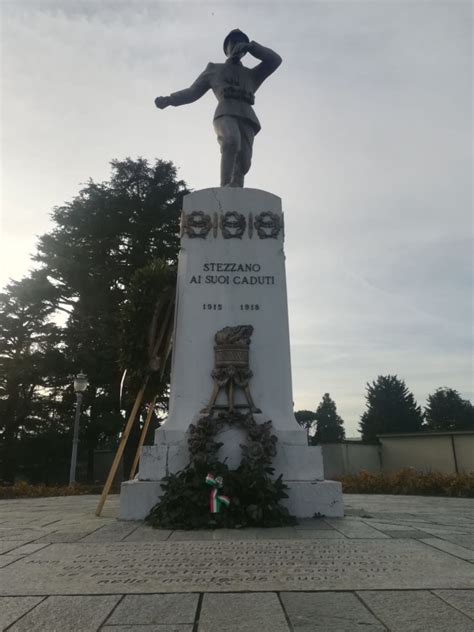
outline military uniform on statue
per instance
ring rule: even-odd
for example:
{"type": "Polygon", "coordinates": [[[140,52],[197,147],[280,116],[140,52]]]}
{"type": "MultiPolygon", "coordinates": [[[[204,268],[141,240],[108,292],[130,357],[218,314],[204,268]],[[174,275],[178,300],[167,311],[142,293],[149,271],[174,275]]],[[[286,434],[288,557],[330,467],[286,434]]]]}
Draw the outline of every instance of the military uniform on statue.
{"type": "Polygon", "coordinates": [[[224,39],[224,52],[228,58],[225,63],[209,63],[207,67],[189,88],[173,93],[167,97],[156,97],[155,102],[156,106],[161,109],[170,105],[177,106],[192,103],[204,95],[211,88],[219,102],[214,115],[214,127],[221,150],[221,186],[244,187],[244,177],[249,170],[251,165],[254,138],[261,128],[259,121],[252,107],[255,102],[255,93],[265,79],[275,71],[281,63],[281,57],[273,51],[255,42],[250,42],[248,37],[237,28],[224,39]],[[262,62],[252,69],[244,67],[240,60],[248,52],[262,62]]]}

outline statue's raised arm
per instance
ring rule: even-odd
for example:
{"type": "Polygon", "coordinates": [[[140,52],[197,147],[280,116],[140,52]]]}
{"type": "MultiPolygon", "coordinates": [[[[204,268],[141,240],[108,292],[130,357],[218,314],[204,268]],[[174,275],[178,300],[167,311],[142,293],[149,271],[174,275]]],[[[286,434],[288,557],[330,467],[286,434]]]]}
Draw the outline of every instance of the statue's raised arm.
{"type": "Polygon", "coordinates": [[[250,169],[254,137],[261,127],[253,108],[255,100],[255,93],[265,79],[277,69],[282,60],[276,52],[254,41],[250,41],[247,35],[237,28],[228,34],[224,41],[224,49],[227,59],[225,63],[210,63],[189,88],[168,95],[155,98],[155,104],[160,110],[170,106],[178,106],[195,102],[211,88],[219,102],[214,115],[214,126],[221,149],[221,186],[243,187],[245,174],[250,169]],[[252,69],[244,67],[240,60],[247,52],[261,61],[252,69]]]}
{"type": "Polygon", "coordinates": [[[207,92],[211,87],[209,83],[206,69],[195,81],[190,87],[177,92],[175,92],[168,96],[158,97],[155,100],[155,104],[159,109],[163,109],[169,105],[178,106],[191,103],[197,100],[207,92]]]}

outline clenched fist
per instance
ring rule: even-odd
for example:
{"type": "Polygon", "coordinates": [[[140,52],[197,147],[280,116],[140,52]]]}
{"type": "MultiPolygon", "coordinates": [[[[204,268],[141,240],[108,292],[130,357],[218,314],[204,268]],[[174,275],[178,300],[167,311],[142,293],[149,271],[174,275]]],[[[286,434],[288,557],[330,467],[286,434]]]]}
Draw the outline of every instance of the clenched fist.
{"type": "Polygon", "coordinates": [[[167,107],[172,104],[171,103],[170,97],[157,97],[154,102],[157,108],[162,109],[163,109],[167,107]]]}

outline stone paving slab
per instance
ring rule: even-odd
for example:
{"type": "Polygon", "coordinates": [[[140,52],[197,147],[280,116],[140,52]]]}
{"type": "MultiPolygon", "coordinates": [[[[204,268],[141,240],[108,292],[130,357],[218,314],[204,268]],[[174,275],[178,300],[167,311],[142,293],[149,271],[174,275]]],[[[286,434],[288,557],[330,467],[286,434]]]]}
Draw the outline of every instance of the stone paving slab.
{"type": "Polygon", "coordinates": [[[388,539],[382,541],[340,540],[221,541],[218,546],[213,542],[182,542],[134,543],[110,543],[106,547],[98,543],[53,544],[0,570],[1,595],[72,594],[102,594],[164,592],[314,590],[332,590],[426,588],[469,588],[473,585],[471,564],[414,540],[388,539]]]}
{"type": "Polygon", "coordinates": [[[172,532],[168,539],[171,542],[178,541],[182,542],[187,541],[191,541],[212,540],[214,535],[214,530],[208,530],[203,529],[196,531],[190,531],[176,530],[172,532]]]}
{"type": "Polygon", "coordinates": [[[388,630],[353,593],[335,592],[322,592],[318,593],[304,592],[281,592],[281,599],[291,624],[296,632],[351,632],[355,630],[362,629],[367,632],[383,632],[388,630]]]}
{"type": "Polygon", "coordinates": [[[473,632],[474,627],[472,619],[450,606],[437,596],[427,591],[365,591],[358,594],[362,600],[371,610],[388,628],[392,632],[473,632]]]}
{"type": "Polygon", "coordinates": [[[468,535],[448,534],[444,534],[441,539],[463,547],[470,550],[474,550],[474,534],[468,535]]]}
{"type": "Polygon", "coordinates": [[[325,521],[339,531],[345,536],[352,539],[382,539],[389,538],[389,536],[361,521],[348,519],[326,519],[325,521]]]}
{"type": "Polygon", "coordinates": [[[347,538],[342,533],[334,529],[328,530],[319,530],[306,529],[302,530],[297,530],[296,539],[310,539],[329,540],[340,539],[344,540],[347,538]]]}
{"type": "Polygon", "coordinates": [[[0,542],[7,541],[18,541],[22,544],[28,543],[34,541],[47,533],[47,532],[40,529],[16,529],[13,527],[8,527],[0,530],[0,542]]]}
{"type": "Polygon", "coordinates": [[[470,516],[451,515],[447,516],[442,514],[431,514],[431,519],[440,524],[444,524],[449,526],[460,525],[458,526],[464,525],[468,527],[472,525],[473,520],[472,515],[470,516]]]}
{"type": "Polygon", "coordinates": [[[410,529],[409,525],[403,523],[399,524],[398,522],[384,521],[381,522],[370,519],[362,519],[366,524],[382,531],[388,530],[393,531],[399,530],[404,531],[410,529]]]}
{"type": "Polygon", "coordinates": [[[101,632],[173,632],[193,632],[193,625],[136,625],[107,625],[100,628],[101,632]]]}
{"type": "Polygon", "coordinates": [[[296,530],[307,530],[305,529],[314,530],[331,530],[332,528],[326,521],[320,518],[314,519],[309,519],[300,519],[298,523],[294,526],[296,530]]]}
{"type": "Polygon", "coordinates": [[[26,597],[0,597],[0,629],[17,622],[8,630],[75,631],[107,630],[112,631],[210,632],[291,632],[350,632],[359,629],[369,632],[466,632],[474,629],[474,620],[465,614],[472,614],[473,591],[459,590],[430,591],[407,591],[313,592],[251,593],[207,593],[203,596],[202,609],[194,608],[198,601],[198,595],[128,595],[114,607],[109,596],[99,597],[82,596],[42,598],[26,597]],[[116,623],[123,618],[124,611],[116,618],[116,612],[128,596],[131,600],[125,616],[136,623],[116,623]],[[180,618],[193,618],[195,624],[165,623],[166,618],[179,619],[181,603],[186,611],[180,618]],[[169,598],[164,608],[145,600],[169,598]],[[163,623],[139,623],[144,620],[150,620],[150,615],[163,623]],[[194,602],[185,602],[194,596],[194,602]]]}
{"type": "Polygon", "coordinates": [[[277,595],[273,593],[215,594],[207,593],[204,597],[199,620],[199,632],[288,632],[289,630],[285,615],[277,595]]]}
{"type": "Polygon", "coordinates": [[[347,519],[308,519],[291,528],[199,531],[195,532],[155,530],[141,523],[115,521],[119,497],[111,495],[99,519],[94,514],[99,497],[90,496],[0,501],[0,568],[0,588],[5,596],[0,598],[0,629],[14,630],[147,632],[281,632],[351,632],[356,630],[402,632],[448,632],[474,630],[474,591],[467,589],[472,586],[474,538],[474,500],[380,495],[345,495],[347,519]],[[219,604],[232,616],[224,621],[211,610],[219,604]],[[258,619],[260,608],[268,620],[258,619]]]}
{"type": "Polygon", "coordinates": [[[58,596],[52,596],[43,601],[9,628],[9,632],[50,632],[54,631],[69,632],[95,632],[100,626],[121,598],[117,596],[82,596],[78,597],[58,596]]]}
{"type": "Polygon", "coordinates": [[[474,561],[474,551],[441,539],[437,538],[429,538],[420,540],[424,543],[455,556],[465,560],[474,561]]]}
{"type": "Polygon", "coordinates": [[[213,540],[220,541],[225,540],[229,540],[234,541],[237,539],[240,541],[253,540],[254,542],[257,538],[257,533],[258,529],[247,528],[249,529],[241,529],[237,530],[233,529],[219,529],[215,530],[213,536],[213,540]]]}
{"type": "Polygon", "coordinates": [[[169,625],[186,624],[193,624],[199,599],[198,594],[154,594],[152,595],[126,595],[107,621],[108,625],[138,624],[142,625],[163,624],[169,625]]]}
{"type": "Polygon", "coordinates": [[[119,542],[134,532],[141,524],[137,522],[122,522],[116,521],[99,528],[83,538],[81,539],[85,542],[103,542],[107,543],[112,542],[119,542]]]}
{"type": "Polygon", "coordinates": [[[474,591],[466,590],[436,590],[438,591],[433,591],[436,595],[474,620],[474,591]]]}
{"type": "Polygon", "coordinates": [[[163,541],[168,539],[172,532],[171,530],[159,529],[154,529],[148,526],[139,526],[128,535],[124,537],[122,541],[127,542],[152,542],[163,541]]]}
{"type": "Polygon", "coordinates": [[[420,530],[407,530],[409,529],[401,530],[396,530],[386,529],[381,532],[392,538],[413,539],[422,539],[431,537],[427,533],[420,530]]]}
{"type": "Polygon", "coordinates": [[[79,531],[72,529],[65,530],[60,530],[51,532],[36,540],[35,542],[42,543],[52,544],[53,543],[70,543],[77,542],[83,539],[91,534],[91,530],[83,530],[79,531]]]}
{"type": "Polygon", "coordinates": [[[0,629],[4,630],[8,626],[13,623],[27,612],[31,610],[43,600],[43,597],[0,597],[0,629]]]}
{"type": "Polygon", "coordinates": [[[472,534],[472,528],[465,526],[460,527],[452,526],[442,526],[444,527],[436,526],[430,526],[424,525],[421,529],[433,536],[440,537],[446,534],[450,534],[467,535],[472,534]]]}
{"type": "Polygon", "coordinates": [[[23,556],[19,555],[9,554],[9,553],[0,556],[0,569],[5,567],[9,565],[18,560],[23,558],[23,556]]]}
{"type": "Polygon", "coordinates": [[[2,540],[4,541],[0,541],[0,555],[10,552],[10,551],[23,545],[23,543],[18,541],[12,540],[2,540]]]}
{"type": "Polygon", "coordinates": [[[295,540],[298,536],[297,530],[293,527],[281,527],[277,528],[256,529],[257,539],[260,540],[295,540]]]}
{"type": "Polygon", "coordinates": [[[15,547],[14,549],[10,550],[10,554],[11,553],[15,555],[22,556],[28,555],[44,548],[48,545],[44,543],[34,542],[20,545],[15,547]]]}

